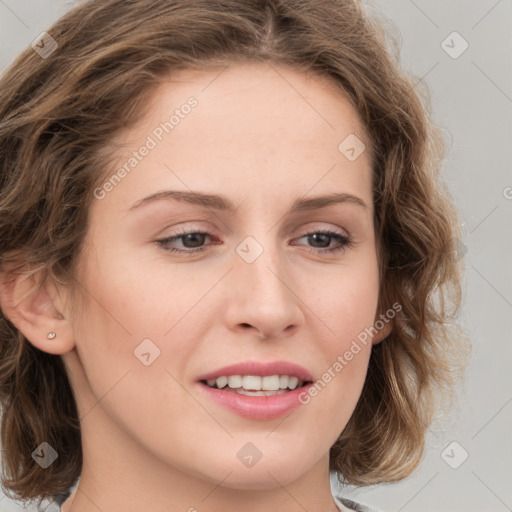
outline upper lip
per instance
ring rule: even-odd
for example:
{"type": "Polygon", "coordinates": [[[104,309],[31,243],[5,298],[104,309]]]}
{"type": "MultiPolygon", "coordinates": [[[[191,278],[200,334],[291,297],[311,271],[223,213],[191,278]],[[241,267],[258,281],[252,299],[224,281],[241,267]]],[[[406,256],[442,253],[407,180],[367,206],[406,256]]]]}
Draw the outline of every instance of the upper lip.
{"type": "Polygon", "coordinates": [[[206,374],[202,375],[198,378],[198,381],[215,379],[222,376],[243,375],[265,376],[280,375],[296,376],[300,380],[304,382],[313,380],[311,374],[303,367],[294,363],[283,361],[267,362],[248,361],[234,364],[220,368],[206,374]]]}

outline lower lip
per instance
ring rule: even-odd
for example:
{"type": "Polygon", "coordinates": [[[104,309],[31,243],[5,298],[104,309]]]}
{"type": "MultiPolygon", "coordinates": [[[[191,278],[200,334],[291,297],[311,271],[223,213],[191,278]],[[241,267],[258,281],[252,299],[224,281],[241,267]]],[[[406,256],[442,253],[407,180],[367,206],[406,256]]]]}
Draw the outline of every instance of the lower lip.
{"type": "Polygon", "coordinates": [[[231,391],[226,391],[213,388],[201,383],[197,383],[201,390],[210,398],[234,413],[247,418],[255,420],[267,420],[277,418],[291,412],[302,404],[299,400],[299,395],[307,390],[311,383],[300,388],[279,395],[265,396],[250,396],[244,395],[231,391]]]}

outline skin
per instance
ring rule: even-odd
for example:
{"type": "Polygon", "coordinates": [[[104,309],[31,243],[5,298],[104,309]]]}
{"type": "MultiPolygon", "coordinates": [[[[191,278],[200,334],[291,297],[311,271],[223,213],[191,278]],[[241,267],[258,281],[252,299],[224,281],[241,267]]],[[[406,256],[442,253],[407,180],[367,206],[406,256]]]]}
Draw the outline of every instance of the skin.
{"type": "MultiPolygon", "coordinates": [[[[78,489],[63,507],[64,512],[115,511],[201,511],[336,511],[329,482],[329,450],[351,417],[364,383],[371,349],[369,342],[317,396],[285,418],[260,421],[241,417],[219,406],[197,390],[196,380],[201,374],[241,361],[290,361],[305,367],[317,380],[350,346],[354,338],[380,316],[377,310],[379,279],[373,217],[370,151],[350,162],[337,148],[353,132],[370,147],[357,113],[339,90],[325,80],[273,64],[231,64],[225,71],[181,71],[155,89],[147,114],[139,124],[114,139],[120,167],[168,115],[194,95],[199,104],[118,185],[91,205],[87,235],[77,274],[79,303],[67,287],[50,282],[36,292],[37,275],[2,288],[2,309],[39,349],[62,355],[76,395],[82,427],[84,466],[78,489]],[[164,189],[221,194],[233,202],[237,211],[229,213],[165,198],[130,210],[140,200],[164,189]],[[346,202],[324,208],[289,214],[290,207],[297,198],[325,195],[337,192],[358,196],[367,206],[346,202]],[[179,230],[212,234],[204,239],[205,251],[190,255],[170,252],[170,247],[193,251],[183,238],[159,246],[155,241],[176,235],[179,230]],[[351,236],[352,245],[330,253],[324,250],[341,245],[335,238],[317,241],[305,235],[328,229],[351,236]],[[264,252],[249,264],[234,250],[248,235],[255,239],[264,252]],[[133,353],[146,337],[158,347],[161,354],[147,367],[133,353]],[[244,467],[236,453],[250,441],[263,455],[253,467],[244,467]],[[55,340],[47,340],[49,330],[57,333],[55,340]]],[[[372,341],[378,343],[389,333],[384,329],[372,341]]]]}

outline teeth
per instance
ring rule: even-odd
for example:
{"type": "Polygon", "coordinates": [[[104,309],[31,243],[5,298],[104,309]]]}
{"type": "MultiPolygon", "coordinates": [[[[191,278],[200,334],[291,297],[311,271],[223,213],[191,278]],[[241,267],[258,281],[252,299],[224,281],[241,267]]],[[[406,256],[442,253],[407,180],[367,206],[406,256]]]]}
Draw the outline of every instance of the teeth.
{"type": "Polygon", "coordinates": [[[299,380],[297,377],[293,376],[291,377],[289,377],[288,384],[288,388],[290,389],[294,389],[298,386],[299,380]]]}
{"type": "Polygon", "coordinates": [[[250,375],[234,375],[230,376],[221,376],[216,379],[207,379],[208,386],[220,389],[227,387],[243,394],[247,394],[242,391],[251,391],[250,396],[264,396],[266,391],[274,393],[276,391],[281,395],[280,391],[286,392],[288,390],[293,390],[303,385],[303,382],[299,380],[296,376],[281,375],[263,376],[265,377],[250,375]],[[264,394],[261,395],[254,393],[260,391],[264,394]]]}
{"type": "Polygon", "coordinates": [[[287,392],[285,389],[271,390],[267,391],[261,390],[263,391],[249,391],[242,388],[235,390],[236,393],[248,396],[271,396],[283,394],[287,392]]]}
{"type": "Polygon", "coordinates": [[[261,390],[262,388],[262,377],[256,376],[243,376],[242,379],[242,387],[247,390],[261,390]]]}
{"type": "Polygon", "coordinates": [[[287,375],[283,375],[279,377],[279,387],[282,389],[286,389],[288,386],[289,378],[287,375]]]}
{"type": "Polygon", "coordinates": [[[233,389],[242,387],[242,376],[238,375],[233,375],[235,376],[229,376],[228,379],[228,386],[233,389]]]}
{"type": "Polygon", "coordinates": [[[221,389],[227,385],[228,383],[228,378],[225,376],[221,376],[216,379],[216,384],[219,389],[221,389]]]}
{"type": "Polygon", "coordinates": [[[280,389],[280,379],[278,375],[273,375],[275,376],[266,376],[262,378],[262,389],[267,390],[275,390],[273,391],[280,389]]]}

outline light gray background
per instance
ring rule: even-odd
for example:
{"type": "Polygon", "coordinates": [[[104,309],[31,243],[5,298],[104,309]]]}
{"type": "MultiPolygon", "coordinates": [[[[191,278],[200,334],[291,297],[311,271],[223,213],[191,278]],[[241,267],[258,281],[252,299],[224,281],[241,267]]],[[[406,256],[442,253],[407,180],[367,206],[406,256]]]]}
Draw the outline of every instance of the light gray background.
{"type": "MultiPolygon", "coordinates": [[[[344,494],[386,512],[432,512],[512,511],[512,392],[510,368],[511,362],[512,302],[512,87],[512,0],[372,0],[372,7],[394,22],[401,37],[403,62],[406,68],[429,86],[436,122],[445,129],[452,143],[445,163],[445,176],[464,219],[462,250],[467,248],[464,305],[460,317],[471,338],[473,350],[465,387],[461,392],[459,408],[433,428],[428,440],[428,449],[423,463],[413,476],[401,483],[369,488],[344,490],[344,494]],[[468,49],[456,59],[448,56],[441,44],[455,30],[469,43],[468,49]],[[453,465],[459,461],[464,449],[470,455],[458,469],[452,469],[441,456],[442,452],[453,465]],[[445,451],[446,447],[453,441],[459,444],[445,451]]],[[[77,2],[61,0],[0,0],[0,73],[15,56],[77,2]]],[[[23,509],[3,496],[0,491],[0,512],[15,512],[23,509]]],[[[456,52],[462,42],[456,35],[445,42],[456,52]]]]}

